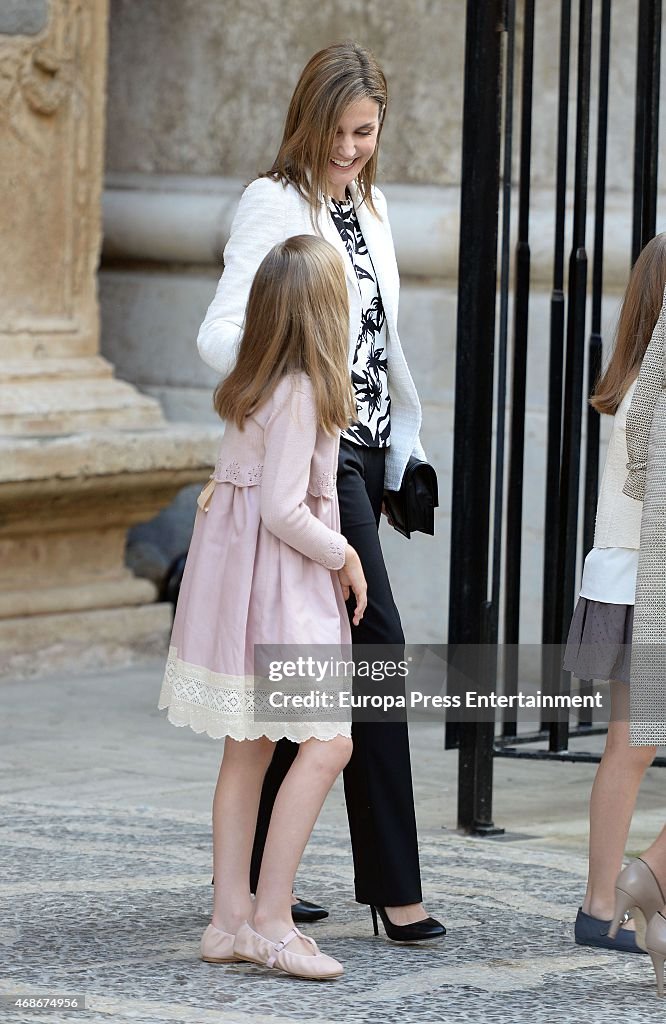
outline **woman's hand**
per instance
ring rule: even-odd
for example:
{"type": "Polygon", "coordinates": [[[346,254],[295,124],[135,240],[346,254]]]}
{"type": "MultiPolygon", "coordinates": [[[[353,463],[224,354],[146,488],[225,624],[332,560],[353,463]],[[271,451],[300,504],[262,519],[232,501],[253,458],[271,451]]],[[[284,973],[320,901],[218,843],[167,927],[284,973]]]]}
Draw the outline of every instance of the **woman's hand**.
{"type": "Polygon", "coordinates": [[[349,600],[352,590],[356,598],[356,606],[353,618],[353,625],[359,625],[367,605],[367,584],[358,554],[351,545],[347,543],[345,554],[345,562],[342,568],[337,570],[345,601],[349,600]]]}

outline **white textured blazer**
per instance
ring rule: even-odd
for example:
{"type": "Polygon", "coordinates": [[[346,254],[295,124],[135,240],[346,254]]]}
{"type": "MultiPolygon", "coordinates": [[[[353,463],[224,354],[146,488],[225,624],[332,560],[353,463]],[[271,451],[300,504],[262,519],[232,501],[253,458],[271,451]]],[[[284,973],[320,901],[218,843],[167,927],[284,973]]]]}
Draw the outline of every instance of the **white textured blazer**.
{"type": "Polygon", "coordinates": [[[627,391],[614,416],[612,430],[599,494],[594,541],[594,548],[620,547],[638,550],[640,546],[642,511],[643,503],[623,493],[628,471],[628,457],[626,428],[627,414],[636,386],[634,381],[627,391]]]}
{"type": "MultiPolygon", "coordinates": [[[[241,197],[224,253],[224,271],[198,335],[197,344],[201,358],[225,378],[235,365],[251,282],[262,259],[274,245],[293,235],[315,233],[310,215],[311,207],[292,185],[286,186],[267,178],[258,178],[248,186],[241,197]]],[[[352,183],[350,190],[354,199],[360,227],[373,263],[386,316],[387,338],[388,383],[391,400],[391,435],[386,454],[385,487],[398,490],[407,461],[412,454],[425,458],[419,439],[421,408],[416,389],[405,360],[397,330],[399,277],[384,195],[377,189],[373,189],[373,200],[381,219],[376,218],[360,199],[356,185],[352,183]]],[[[322,235],[335,246],[343,258],[346,274],[350,309],[349,352],[350,369],[361,324],[361,297],[355,272],[345,246],[329,214],[327,204],[323,201],[317,224],[322,235]]]]}

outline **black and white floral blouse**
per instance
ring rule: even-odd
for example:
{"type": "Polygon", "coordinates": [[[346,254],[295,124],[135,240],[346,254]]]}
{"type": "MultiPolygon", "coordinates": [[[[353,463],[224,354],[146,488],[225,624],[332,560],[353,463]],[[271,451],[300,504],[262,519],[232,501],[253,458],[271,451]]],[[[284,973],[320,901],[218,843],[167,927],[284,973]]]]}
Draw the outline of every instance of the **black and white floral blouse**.
{"type": "Polygon", "coordinates": [[[330,198],[329,205],[332,219],[346,247],[356,273],[361,297],[361,326],[354,353],[351,371],[359,421],[342,431],[341,436],[355,443],[370,447],[388,446],[390,442],[390,398],[388,388],[387,345],[387,328],[384,310],[373,265],[365,243],[351,199],[341,201],[330,198]]]}

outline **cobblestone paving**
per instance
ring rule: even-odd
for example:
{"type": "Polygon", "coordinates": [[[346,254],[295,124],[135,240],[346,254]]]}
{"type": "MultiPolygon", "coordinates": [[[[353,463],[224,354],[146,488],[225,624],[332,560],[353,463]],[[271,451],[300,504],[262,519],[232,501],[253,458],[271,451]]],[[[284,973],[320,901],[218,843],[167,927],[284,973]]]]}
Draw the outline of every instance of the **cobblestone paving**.
{"type": "Polygon", "coordinates": [[[0,798],[0,994],[86,994],[88,1009],[82,1013],[10,1011],[5,1002],[0,1021],[164,1024],[227,1024],[305,1021],[317,1024],[363,1021],[435,1022],[578,1022],[599,1021],[664,1022],[666,1002],[657,998],[650,960],[575,947],[570,934],[585,864],[580,857],[518,841],[476,840],[432,829],[422,834],[424,884],[433,912],[441,913],[449,932],[442,942],[408,946],[373,937],[369,913],[351,900],[351,865],[346,831],[326,824],[317,828],[301,869],[309,894],[331,907],[331,917],[309,929],[322,948],[345,963],[345,977],[329,984],[299,981],[250,965],[213,966],[198,961],[198,944],[210,907],[210,828],[207,814],[142,806],[121,808],[78,801],[54,803],[31,802],[14,794],[0,798]]]}

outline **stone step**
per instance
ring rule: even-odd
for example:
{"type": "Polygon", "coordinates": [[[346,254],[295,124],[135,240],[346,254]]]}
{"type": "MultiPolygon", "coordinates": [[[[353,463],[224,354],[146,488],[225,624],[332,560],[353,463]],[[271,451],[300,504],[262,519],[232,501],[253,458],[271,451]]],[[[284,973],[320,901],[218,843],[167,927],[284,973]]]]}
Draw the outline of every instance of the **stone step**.
{"type": "Polygon", "coordinates": [[[38,435],[88,431],[110,427],[143,428],[159,426],[163,421],[161,409],[157,401],[139,392],[131,385],[110,376],[70,377],[55,374],[50,377],[16,377],[0,390],[0,435],[38,435]]]}
{"type": "Polygon", "coordinates": [[[58,358],[3,359],[2,368],[3,385],[24,381],[31,381],[37,379],[58,379],[69,380],[79,378],[112,378],[114,373],[113,365],[106,359],[100,356],[86,357],[58,358]]]}

